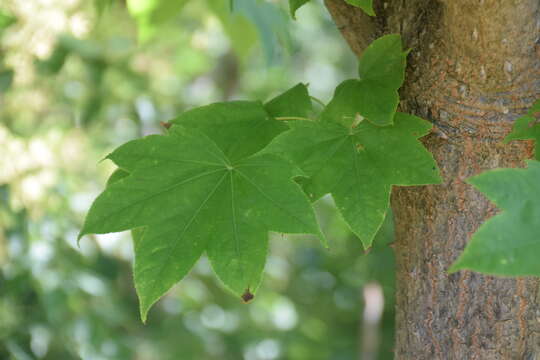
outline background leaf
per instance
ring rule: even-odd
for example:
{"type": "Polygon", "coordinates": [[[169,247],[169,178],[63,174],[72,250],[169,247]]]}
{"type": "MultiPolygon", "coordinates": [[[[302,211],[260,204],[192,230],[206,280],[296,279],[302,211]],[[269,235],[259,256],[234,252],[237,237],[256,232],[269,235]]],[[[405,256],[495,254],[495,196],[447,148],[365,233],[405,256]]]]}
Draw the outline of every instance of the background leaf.
{"type": "Polygon", "coordinates": [[[527,114],[517,119],[515,122],[511,133],[506,136],[504,140],[507,143],[513,140],[535,140],[536,144],[535,158],[540,161],[540,148],[538,145],[540,141],[540,121],[538,117],[538,113],[540,113],[540,99],[538,99],[529,110],[527,114]]]}
{"type": "Polygon", "coordinates": [[[139,33],[139,39],[142,43],[148,41],[155,33],[158,27],[178,15],[179,13],[188,1],[189,0],[127,0],[127,4],[129,12],[137,21],[139,33]]]}
{"type": "Polygon", "coordinates": [[[360,8],[366,13],[371,16],[375,16],[376,15],[373,9],[373,0],[344,0],[348,3],[352,5],[360,8]]]}
{"type": "Polygon", "coordinates": [[[296,18],[296,11],[305,4],[309,2],[311,0],[289,0],[289,4],[291,15],[294,18],[296,18]]]}
{"type": "Polygon", "coordinates": [[[4,92],[8,90],[11,86],[13,82],[14,76],[15,75],[13,70],[9,69],[4,69],[6,70],[0,70],[0,92],[4,92]]]}
{"type": "MultiPolygon", "coordinates": [[[[257,29],[253,22],[243,14],[238,12],[232,12],[230,5],[227,1],[223,1],[207,0],[206,3],[220,21],[223,28],[230,40],[236,54],[242,59],[246,57],[257,43],[259,39],[259,34],[257,29]]],[[[269,62],[271,59],[267,59],[269,62]]]]}
{"type": "MultiPolygon", "coordinates": [[[[352,5],[360,8],[367,14],[371,16],[375,16],[376,15],[373,9],[372,0],[343,0],[352,5]]],[[[289,4],[291,15],[294,19],[297,10],[305,4],[311,0],[289,0],[289,4]]]]}
{"type": "Polygon", "coordinates": [[[233,11],[242,14],[248,18],[257,28],[265,56],[269,64],[273,64],[279,61],[282,56],[282,52],[290,48],[291,44],[290,36],[288,31],[289,21],[290,21],[282,9],[275,5],[266,1],[258,0],[234,0],[233,5],[233,11]]]}
{"type": "Polygon", "coordinates": [[[473,236],[462,254],[449,270],[450,273],[466,269],[490,274],[506,276],[525,276],[529,275],[540,276],[540,263],[537,258],[540,250],[540,190],[540,161],[528,160],[528,169],[497,169],[485,172],[467,180],[483,193],[503,211],[484,223],[473,236]]]}

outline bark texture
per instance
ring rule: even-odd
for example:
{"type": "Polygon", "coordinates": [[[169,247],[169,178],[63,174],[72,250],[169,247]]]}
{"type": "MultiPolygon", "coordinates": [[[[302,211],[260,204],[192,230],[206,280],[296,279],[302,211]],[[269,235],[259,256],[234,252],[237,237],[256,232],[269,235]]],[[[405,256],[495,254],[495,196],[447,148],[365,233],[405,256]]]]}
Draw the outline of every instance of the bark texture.
{"type": "MultiPolygon", "coordinates": [[[[501,141],[510,130],[513,122],[540,96],[540,0],[388,0],[383,3],[375,1],[379,20],[371,20],[373,34],[396,32],[401,33],[407,47],[414,48],[410,55],[406,84],[402,90],[402,109],[431,120],[436,130],[423,141],[433,153],[441,169],[444,183],[436,186],[395,189],[392,198],[396,223],[397,295],[396,359],[540,359],[540,316],[539,281],[533,278],[503,279],[466,271],[448,275],[446,270],[462,251],[473,232],[487,219],[496,213],[496,208],[463,180],[490,168],[524,166],[522,159],[532,157],[532,143],[518,142],[505,146],[501,141]]],[[[327,0],[327,5],[338,24],[354,24],[361,20],[339,0],[327,0]],[[347,13],[355,19],[343,20],[347,13]]],[[[354,34],[361,25],[341,28],[352,49],[359,54],[370,34],[354,34]]]]}

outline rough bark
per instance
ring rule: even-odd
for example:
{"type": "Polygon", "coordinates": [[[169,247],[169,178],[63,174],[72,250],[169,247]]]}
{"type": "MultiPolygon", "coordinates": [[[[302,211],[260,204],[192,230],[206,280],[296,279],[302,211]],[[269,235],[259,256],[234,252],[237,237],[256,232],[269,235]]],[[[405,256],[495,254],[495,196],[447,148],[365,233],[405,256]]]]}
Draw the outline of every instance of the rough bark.
{"type": "MultiPolygon", "coordinates": [[[[401,33],[407,46],[413,49],[409,61],[407,81],[402,90],[402,109],[433,121],[437,129],[423,141],[433,153],[441,169],[444,180],[443,185],[395,189],[392,198],[396,224],[397,294],[396,359],[540,359],[540,316],[539,281],[533,278],[503,279],[467,271],[449,275],[445,271],[459,255],[476,229],[498,210],[463,180],[490,168],[524,166],[522,159],[532,157],[532,144],[523,142],[504,145],[501,141],[510,130],[513,121],[527,109],[540,94],[540,0],[389,0],[384,3],[376,3],[378,18],[372,34],[394,32],[401,33]]],[[[327,0],[328,7],[338,24],[359,22],[356,14],[345,10],[340,0],[327,0]],[[342,20],[347,12],[355,19],[342,20]]],[[[341,28],[353,51],[359,53],[365,44],[366,34],[354,35],[352,28],[341,28]]]]}

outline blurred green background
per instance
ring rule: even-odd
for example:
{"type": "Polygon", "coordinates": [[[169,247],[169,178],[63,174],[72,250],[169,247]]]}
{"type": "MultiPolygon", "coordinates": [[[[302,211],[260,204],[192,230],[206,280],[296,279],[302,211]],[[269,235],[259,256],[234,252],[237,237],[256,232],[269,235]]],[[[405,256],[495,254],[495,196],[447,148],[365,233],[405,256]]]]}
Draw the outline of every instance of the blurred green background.
{"type": "Polygon", "coordinates": [[[312,237],[273,235],[263,283],[254,301],[247,306],[220,286],[205,259],[150,312],[147,326],[140,323],[137,300],[131,278],[132,245],[128,232],[83,238],[78,247],[75,240],[86,211],[112,171],[112,164],[98,161],[120,144],[134,138],[164,131],[159,124],[192,107],[232,99],[268,99],[299,82],[309,83],[311,94],[327,102],[338,82],[356,75],[356,61],[320,2],[309,4],[297,12],[297,22],[289,18],[286,1],[234,0],[232,13],[229,0],[91,0],[0,0],[0,359],[18,360],[37,359],[127,359],[142,360],[175,359],[235,359],[258,360],[289,359],[392,359],[394,316],[394,258],[387,244],[392,241],[393,226],[389,217],[369,254],[365,254],[359,240],[352,236],[327,197],[317,203],[319,217],[332,245],[326,250],[312,237]]]}

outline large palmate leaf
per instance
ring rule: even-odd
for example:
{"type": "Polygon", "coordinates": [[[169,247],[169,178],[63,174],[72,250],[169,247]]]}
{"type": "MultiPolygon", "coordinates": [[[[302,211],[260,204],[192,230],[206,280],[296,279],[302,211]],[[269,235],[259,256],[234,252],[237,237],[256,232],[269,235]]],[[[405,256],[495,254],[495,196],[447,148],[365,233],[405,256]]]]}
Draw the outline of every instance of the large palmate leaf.
{"type": "Polygon", "coordinates": [[[540,142],[540,120],[534,115],[540,113],[540,99],[538,99],[529,110],[527,114],[521,117],[516,120],[513,128],[511,133],[505,138],[505,142],[508,142],[512,140],[535,140],[536,144],[536,149],[535,158],[540,161],[540,146],[538,146],[540,142]]]}
{"type": "Polygon", "coordinates": [[[359,61],[359,80],[347,80],[337,87],[333,98],[322,114],[322,118],[347,122],[351,123],[358,114],[376,124],[381,126],[391,124],[399,102],[399,96],[397,91],[403,83],[404,79],[407,52],[402,51],[401,39],[399,35],[390,34],[379,38],[367,47],[359,61]]]}
{"type": "Polygon", "coordinates": [[[203,252],[207,254],[214,270],[225,285],[236,294],[248,299],[258,287],[266,256],[268,231],[321,234],[309,200],[292,178],[302,175],[301,171],[286,160],[271,154],[255,154],[271,140],[271,135],[282,131],[284,124],[273,119],[266,113],[262,104],[254,102],[238,102],[227,104],[217,104],[190,111],[175,121],[183,125],[172,126],[167,135],[154,135],[129,142],[107,156],[121,169],[113,174],[106,189],[93,203],[80,234],[116,232],[136,228],[134,280],[140,300],[141,315],[144,320],[151,305],[177,282],[184,277],[203,252]],[[204,126],[206,117],[213,119],[214,131],[204,126]]]}
{"type": "Polygon", "coordinates": [[[463,269],[467,269],[496,275],[519,276],[533,275],[540,276],[540,161],[528,160],[528,169],[497,169],[485,172],[467,180],[483,193],[501,209],[502,213],[495,216],[483,224],[473,236],[463,253],[449,271],[453,272],[463,269]]]}
{"type": "Polygon", "coordinates": [[[359,237],[366,248],[370,247],[374,236],[382,224],[389,206],[389,198],[392,185],[416,185],[436,183],[440,181],[437,168],[433,158],[417,139],[428,133],[432,125],[426,121],[414,116],[397,112],[393,126],[380,127],[366,120],[347,124],[337,121],[289,121],[291,129],[277,137],[265,151],[278,153],[289,158],[304,170],[309,177],[301,182],[305,190],[313,201],[328,193],[332,194],[338,208],[354,233],[359,237]]]}

